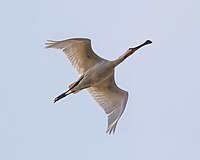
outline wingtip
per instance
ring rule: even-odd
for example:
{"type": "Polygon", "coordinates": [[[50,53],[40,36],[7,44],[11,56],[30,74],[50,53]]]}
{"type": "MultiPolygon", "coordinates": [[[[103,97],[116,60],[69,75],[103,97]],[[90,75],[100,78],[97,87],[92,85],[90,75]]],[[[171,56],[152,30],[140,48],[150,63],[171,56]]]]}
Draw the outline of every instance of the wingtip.
{"type": "Polygon", "coordinates": [[[54,45],[57,41],[51,40],[47,40],[47,42],[45,44],[45,48],[51,48],[53,44],[54,45]]]}
{"type": "Polygon", "coordinates": [[[112,124],[107,127],[106,133],[110,135],[111,134],[115,134],[115,132],[118,120],[116,122],[112,124]]]}
{"type": "Polygon", "coordinates": [[[105,133],[111,135],[111,134],[115,134],[115,128],[111,127],[107,128],[107,129],[105,133]]]}

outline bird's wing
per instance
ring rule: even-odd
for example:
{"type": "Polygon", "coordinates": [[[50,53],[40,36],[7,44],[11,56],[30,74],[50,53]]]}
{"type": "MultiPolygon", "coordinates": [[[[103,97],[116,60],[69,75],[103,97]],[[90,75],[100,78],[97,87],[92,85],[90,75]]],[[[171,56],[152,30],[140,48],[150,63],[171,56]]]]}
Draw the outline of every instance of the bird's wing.
{"type": "Polygon", "coordinates": [[[60,41],[56,41],[48,40],[46,44],[45,42],[46,48],[53,48],[62,50],[64,52],[71,63],[75,68],[79,74],[82,74],[97,63],[104,59],[100,57],[96,54],[94,52],[92,49],[91,45],[91,41],[90,39],[82,38],[73,38],[75,39],[71,39],[60,41]]]}
{"type": "Polygon", "coordinates": [[[128,92],[121,89],[117,86],[114,80],[114,73],[112,76],[107,79],[101,84],[100,85],[88,88],[89,93],[90,93],[97,102],[104,110],[108,116],[108,125],[106,133],[112,134],[111,133],[113,132],[114,134],[116,127],[117,123],[119,120],[125,109],[128,97],[128,92]]]}

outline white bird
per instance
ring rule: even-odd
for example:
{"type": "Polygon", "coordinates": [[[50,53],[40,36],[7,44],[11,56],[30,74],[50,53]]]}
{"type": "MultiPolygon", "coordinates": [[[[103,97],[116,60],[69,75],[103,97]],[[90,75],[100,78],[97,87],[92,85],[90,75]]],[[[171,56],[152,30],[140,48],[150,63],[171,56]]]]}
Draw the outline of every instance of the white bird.
{"type": "Polygon", "coordinates": [[[111,61],[104,59],[100,57],[92,50],[91,43],[91,39],[81,38],[72,38],[74,39],[69,39],[61,41],[56,41],[48,40],[46,44],[46,48],[53,48],[62,50],[80,75],[80,78],[75,82],[70,85],[68,90],[60,95],[54,99],[54,103],[59,100],[72,93],[77,93],[83,89],[87,89],[100,106],[104,109],[108,117],[108,125],[106,133],[110,134],[115,132],[116,126],[119,120],[125,109],[128,97],[128,92],[121,89],[116,85],[114,78],[114,68],[137,50],[142,47],[148,44],[153,43],[149,40],[145,41],[144,43],[134,48],[129,48],[125,53],[115,60],[111,61]]]}

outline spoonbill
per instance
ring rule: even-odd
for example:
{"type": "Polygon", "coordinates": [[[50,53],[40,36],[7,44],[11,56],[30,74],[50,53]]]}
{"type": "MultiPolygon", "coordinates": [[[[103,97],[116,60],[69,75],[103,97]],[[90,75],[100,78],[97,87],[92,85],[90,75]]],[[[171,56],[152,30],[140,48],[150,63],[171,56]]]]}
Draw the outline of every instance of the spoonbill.
{"type": "Polygon", "coordinates": [[[70,85],[68,90],[58,96],[54,99],[54,103],[72,93],[75,94],[84,89],[87,89],[92,96],[96,101],[104,110],[108,117],[108,124],[106,132],[107,134],[115,133],[116,126],[125,109],[128,97],[128,92],[119,88],[116,84],[114,78],[114,68],[118,65],[140,48],[148,44],[152,43],[152,41],[148,40],[134,48],[129,48],[127,51],[114,61],[110,61],[100,57],[93,50],[91,44],[91,40],[86,38],[74,38],[60,41],[56,41],[48,40],[45,44],[47,48],[52,48],[59,49],[63,51],[80,76],[79,79],[70,85]]]}

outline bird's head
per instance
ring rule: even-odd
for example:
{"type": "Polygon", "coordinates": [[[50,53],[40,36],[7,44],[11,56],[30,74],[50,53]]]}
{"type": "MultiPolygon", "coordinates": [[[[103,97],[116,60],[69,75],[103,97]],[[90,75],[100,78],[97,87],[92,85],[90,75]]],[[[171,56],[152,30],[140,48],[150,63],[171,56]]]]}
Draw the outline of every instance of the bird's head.
{"type": "Polygon", "coordinates": [[[129,48],[127,52],[127,53],[124,58],[126,58],[131,55],[136,51],[142,47],[146,45],[150,44],[153,42],[150,40],[146,40],[145,42],[140,45],[133,48],[129,48]]]}

